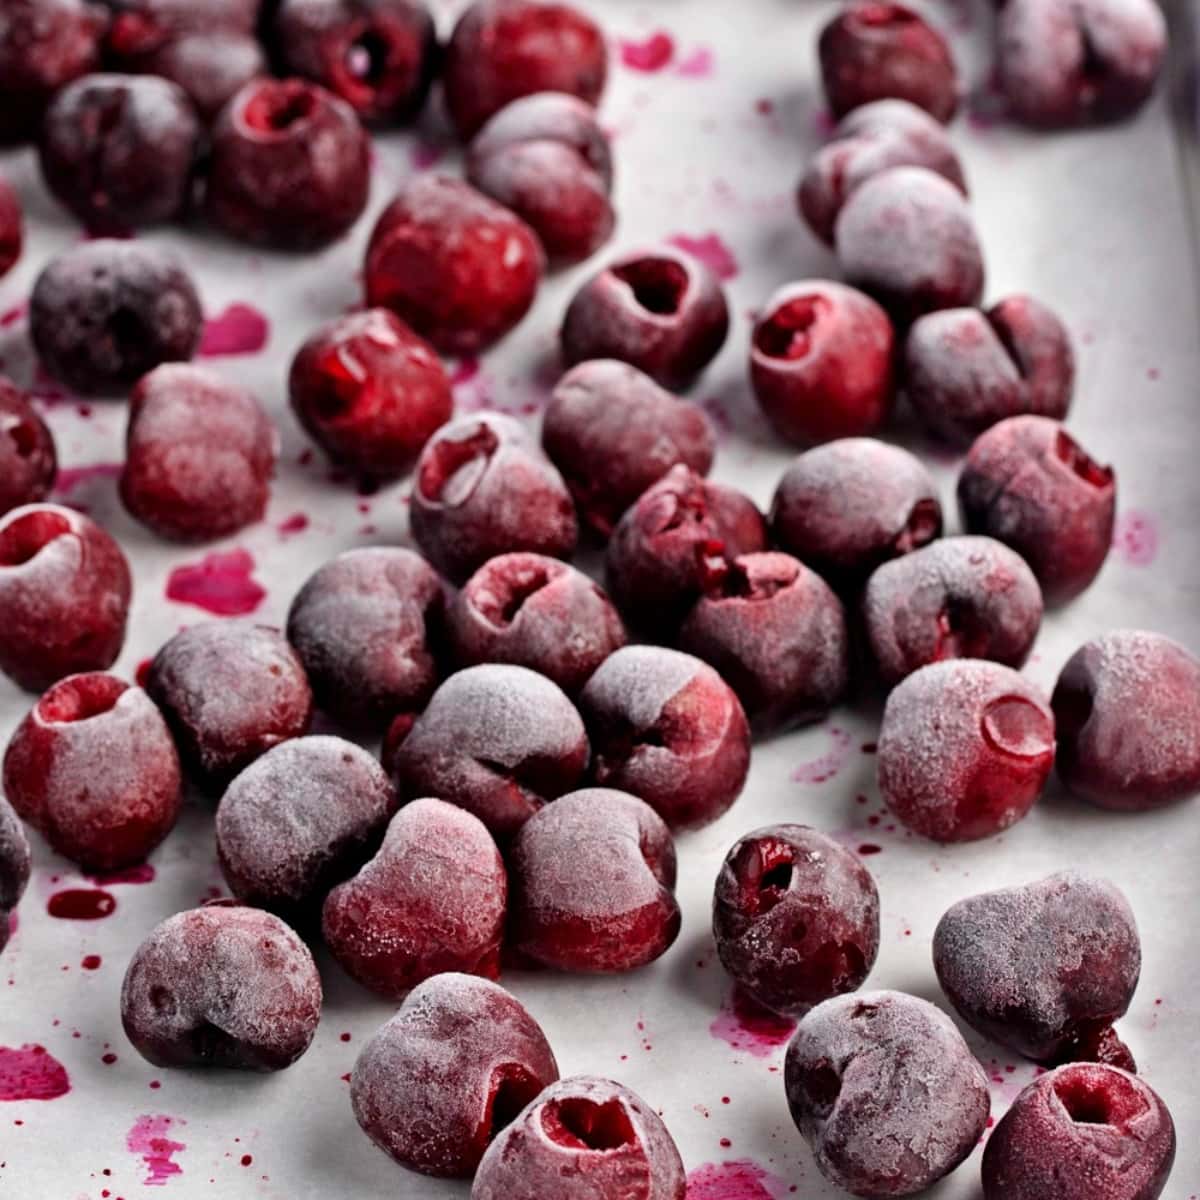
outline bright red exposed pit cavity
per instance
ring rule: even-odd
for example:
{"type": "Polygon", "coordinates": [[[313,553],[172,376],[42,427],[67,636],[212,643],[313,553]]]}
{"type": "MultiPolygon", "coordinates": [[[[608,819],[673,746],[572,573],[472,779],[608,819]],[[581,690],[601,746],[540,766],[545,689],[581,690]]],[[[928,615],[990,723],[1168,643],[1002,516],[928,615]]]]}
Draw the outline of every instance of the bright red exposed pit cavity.
{"type": "Polygon", "coordinates": [[[536,1098],[542,1089],[542,1084],[529,1071],[517,1064],[509,1063],[497,1068],[492,1077],[488,1111],[484,1123],[489,1142],[514,1121],[521,1111],[536,1098]]]}
{"type": "Polygon", "coordinates": [[[1015,757],[1036,758],[1050,752],[1054,742],[1054,730],[1052,724],[1038,707],[1021,697],[1010,695],[996,698],[986,708],[982,718],[983,734],[988,743],[996,750],[1015,757]]]}
{"type": "Polygon", "coordinates": [[[1084,482],[1099,489],[1107,489],[1112,486],[1113,474],[1111,467],[1102,466],[1094,461],[1068,433],[1061,429],[1057,434],[1054,450],[1056,457],[1061,461],[1084,482]]]}
{"type": "Polygon", "coordinates": [[[1133,1119],[1145,1111],[1146,1103],[1143,1097],[1131,1086],[1109,1072],[1101,1074],[1083,1067],[1070,1072],[1065,1072],[1054,1082],[1054,1090],[1065,1111],[1075,1124],[1109,1126],[1124,1130],[1133,1119]]]}
{"type": "Polygon", "coordinates": [[[303,85],[293,84],[281,84],[276,86],[265,85],[259,88],[245,106],[244,117],[246,124],[258,131],[266,133],[279,133],[287,131],[290,127],[311,117],[315,108],[315,100],[311,91],[303,85]]]}
{"type": "Polygon", "coordinates": [[[17,518],[0,531],[0,566],[17,567],[31,561],[44,547],[56,539],[71,533],[71,526],[67,518],[57,513],[39,510],[17,518]]]}
{"type": "Polygon", "coordinates": [[[478,612],[494,626],[503,627],[511,625],[527,601],[551,582],[550,573],[544,566],[523,568],[512,567],[502,576],[498,570],[490,572],[486,584],[474,593],[473,602],[478,612]]]}
{"type": "Polygon", "coordinates": [[[913,23],[917,18],[914,13],[886,4],[871,4],[852,9],[848,16],[848,22],[867,28],[898,27],[913,23]]]}
{"type": "Polygon", "coordinates": [[[667,259],[645,258],[611,268],[611,273],[630,288],[636,302],[650,313],[667,316],[672,315],[679,311],[688,286],[688,276],[686,270],[678,263],[667,259]]]}
{"type": "Polygon", "coordinates": [[[432,444],[422,461],[418,483],[422,497],[430,502],[456,506],[466,502],[478,484],[499,444],[499,440],[493,430],[482,424],[471,436],[460,440],[443,439],[432,444]]]}
{"type": "Polygon", "coordinates": [[[829,310],[829,301],[820,296],[802,296],[783,304],[758,326],[755,336],[755,345],[760,352],[772,358],[798,360],[809,356],[813,346],[815,328],[829,310]]]}
{"type": "Polygon", "coordinates": [[[623,1105],[616,1099],[600,1104],[581,1096],[548,1102],[542,1109],[542,1123],[547,1136],[559,1145],[574,1149],[583,1149],[604,1153],[636,1142],[636,1135],[623,1105]]]}
{"type": "Polygon", "coordinates": [[[127,690],[127,685],[115,677],[92,674],[62,681],[43,696],[37,706],[40,719],[44,722],[66,724],[84,721],[111,711],[119,698],[127,690]]]}

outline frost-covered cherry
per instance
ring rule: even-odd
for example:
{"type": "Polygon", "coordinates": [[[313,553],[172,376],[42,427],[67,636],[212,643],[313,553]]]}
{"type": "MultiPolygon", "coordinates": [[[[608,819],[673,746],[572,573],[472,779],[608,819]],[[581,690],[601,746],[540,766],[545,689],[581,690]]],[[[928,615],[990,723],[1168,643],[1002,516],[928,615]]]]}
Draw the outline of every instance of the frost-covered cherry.
{"type": "Polygon", "coordinates": [[[0,793],[0,952],[4,949],[10,935],[9,913],[15,909],[28,883],[31,872],[31,850],[20,820],[4,796],[0,793]]]}
{"type": "Polygon", "coordinates": [[[357,1057],[350,1083],[351,1102],[358,1124],[379,1148],[404,1167],[433,1176],[470,1178],[487,1148],[531,1101],[558,1078],[558,1066],[542,1028],[519,1001],[495,982],[447,971],[429,978],[411,991],[398,1012],[371,1037],[357,1057]]]}
{"type": "Polygon", "coordinates": [[[233,29],[215,29],[183,33],[174,37],[137,62],[140,70],[165,78],[183,89],[205,125],[211,125],[229,101],[251,80],[269,72],[264,48],[255,37],[233,29]]]}
{"type": "Polygon", "coordinates": [[[437,799],[420,799],[406,805],[391,820],[379,851],[356,875],[333,889],[325,900],[321,924],[325,940],[338,963],[359,983],[383,996],[400,1000],[425,979],[450,970],[495,979],[500,971],[500,948],[504,931],[507,891],[505,867],[495,843],[482,822],[466,811],[437,799]]]}
{"type": "Polygon", "coordinates": [[[166,1067],[206,1067],[270,1071],[287,1068],[307,1051],[321,1015],[322,993],[320,978],[310,950],[291,928],[274,915],[255,908],[220,904],[178,913],[157,926],[135,952],[126,973],[121,991],[121,1016],[126,1035],[141,1055],[155,1065],[166,1067]]]}
{"type": "Polygon", "coordinates": [[[50,429],[34,408],[28,395],[5,376],[0,375],[0,516],[17,507],[42,501],[50,492],[58,471],[56,445],[50,429]]]}

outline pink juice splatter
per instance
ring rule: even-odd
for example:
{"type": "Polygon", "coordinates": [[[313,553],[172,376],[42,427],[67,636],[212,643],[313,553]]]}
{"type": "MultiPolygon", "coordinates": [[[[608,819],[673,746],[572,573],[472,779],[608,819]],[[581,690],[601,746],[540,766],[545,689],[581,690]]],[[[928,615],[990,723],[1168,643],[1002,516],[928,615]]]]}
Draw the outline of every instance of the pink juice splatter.
{"type": "Polygon", "coordinates": [[[81,486],[96,479],[112,479],[120,476],[124,464],[117,462],[103,462],[76,467],[60,468],[55,481],[55,491],[62,496],[67,496],[81,486]]]}
{"type": "Polygon", "coordinates": [[[126,1146],[130,1152],[141,1157],[147,1173],[143,1183],[147,1186],[163,1186],[172,1178],[182,1174],[182,1168],[173,1158],[186,1149],[186,1145],[167,1136],[172,1127],[185,1122],[169,1116],[141,1115],[126,1136],[126,1146]]]}
{"type": "Polygon", "coordinates": [[[792,1190],[788,1182],[749,1159],[704,1164],[688,1175],[686,1200],[780,1200],[792,1190]]]}
{"type": "Polygon", "coordinates": [[[89,921],[105,919],[113,913],[117,906],[115,898],[108,892],[96,889],[67,889],[53,893],[47,903],[47,913],[56,919],[89,921]]]}
{"type": "Polygon", "coordinates": [[[672,60],[675,53],[675,46],[672,37],[664,31],[656,31],[640,41],[628,39],[619,39],[620,58],[623,64],[630,69],[647,73],[662,71],[672,60]]]}
{"type": "Polygon", "coordinates": [[[220,313],[206,321],[198,353],[203,357],[252,354],[261,351],[267,344],[270,334],[270,323],[267,317],[258,310],[244,303],[232,303],[220,313]]]}
{"type": "Polygon", "coordinates": [[[51,1100],[70,1092],[70,1080],[66,1069],[40,1045],[28,1044],[18,1048],[0,1047],[0,1101],[51,1100]]]}
{"type": "Polygon", "coordinates": [[[736,986],[729,997],[723,1002],[721,1012],[710,1025],[709,1032],[716,1039],[726,1042],[735,1049],[759,1058],[770,1058],[777,1049],[787,1043],[795,1030],[796,1022],[765,1009],[736,986]]]}
{"type": "Polygon", "coordinates": [[[1157,555],[1160,539],[1157,521],[1153,515],[1144,510],[1130,509],[1119,514],[1114,527],[1113,548],[1117,555],[1130,565],[1141,567],[1152,565],[1157,555]]]}
{"type": "Polygon", "coordinates": [[[712,50],[707,47],[698,47],[679,62],[675,72],[680,76],[690,78],[707,78],[713,76],[715,64],[715,58],[712,50]]]}
{"type": "Polygon", "coordinates": [[[828,781],[842,768],[849,759],[853,740],[848,732],[836,726],[832,726],[827,730],[832,743],[830,749],[824,754],[812,760],[798,765],[792,773],[793,781],[805,784],[815,784],[828,781]]]}
{"type": "Polygon", "coordinates": [[[254,612],[266,597],[266,590],[251,576],[256,563],[248,551],[238,548],[230,551],[210,553],[198,562],[177,567],[169,575],[165,593],[168,599],[200,608],[215,615],[224,616],[243,615],[254,612]]]}
{"type": "Polygon", "coordinates": [[[297,512],[281,521],[277,526],[277,530],[281,536],[286,537],[301,533],[309,527],[310,521],[307,515],[301,512],[297,512]]]}
{"type": "Polygon", "coordinates": [[[739,272],[739,265],[732,251],[717,233],[710,233],[696,237],[678,233],[666,239],[669,243],[690,254],[709,267],[718,278],[725,280],[733,279],[739,272]]]}

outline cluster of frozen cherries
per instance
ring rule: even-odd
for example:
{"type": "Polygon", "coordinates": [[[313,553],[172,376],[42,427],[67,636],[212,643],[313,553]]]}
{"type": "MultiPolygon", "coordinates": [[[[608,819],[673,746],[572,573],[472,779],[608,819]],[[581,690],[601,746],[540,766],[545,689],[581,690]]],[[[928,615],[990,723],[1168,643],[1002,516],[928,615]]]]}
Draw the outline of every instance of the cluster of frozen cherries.
{"type": "MultiPolygon", "coordinates": [[[[988,837],[1026,815],[1055,765],[1068,789],[1104,809],[1146,811],[1200,790],[1200,661],[1164,636],[1120,630],[1087,642],[1068,662],[1049,701],[1020,675],[1044,613],[1092,583],[1112,543],[1116,480],[1064,428],[1075,376],[1069,335],[1054,313],[1025,295],[979,310],[985,273],[960,165],[942,125],[958,107],[957,73],[943,38],[918,15],[893,3],[852,4],[821,35],[821,71],[839,125],[801,180],[801,213],[836,253],[846,280],[787,284],[757,314],[748,359],[753,392],[779,435],[801,447],[765,517],[743,493],[708,480],[716,439],[706,414],[678,397],[724,345],[731,321],[721,284],[700,261],[669,247],[620,254],[574,295],[560,327],[564,374],[545,411],[540,446],[517,421],[490,412],[455,419],[443,355],[482,351],[521,321],[548,265],[590,257],[613,233],[611,150],[593,111],[607,72],[603,33],[571,6],[534,0],[477,0],[441,50],[428,11],[406,0],[223,0],[203,7],[179,0],[0,0],[0,133],[37,139],[46,185],[90,230],[108,234],[187,215],[202,187],[207,218],[234,237],[299,250],[327,244],[353,225],[367,199],[370,124],[412,117],[438,72],[470,180],[418,176],[381,215],[365,257],[366,308],[317,330],[295,356],[288,385],[297,419],[343,473],[379,484],[413,471],[411,531],[419,549],[351,549],[320,568],[293,599],[285,631],[217,621],[186,628],[161,648],[136,687],[108,673],[124,642],[132,575],[119,544],[87,515],[46,503],[57,469],[52,435],[19,388],[0,379],[0,670],[40,697],[7,746],[0,804],[0,919],[17,903],[31,869],[20,816],[58,852],[91,872],[141,863],[175,825],[185,779],[217,798],[216,845],[233,898],[168,918],[149,935],[127,969],[121,1007],[128,1038],[154,1064],[281,1070],[307,1051],[321,1014],[322,987],[305,938],[321,936],[350,976],[403,1006],[361,1051],[350,1089],[358,1122],[389,1155],[414,1171],[474,1178],[474,1200],[680,1200],[687,1186],[678,1152],[656,1112],[618,1083],[586,1076],[564,1080],[537,1021],[495,981],[503,961],[579,973],[628,971],[659,958],[680,933],[673,832],[711,823],[739,798],[757,736],[823,717],[857,686],[890,688],[878,744],[879,791],[898,821],[940,843],[988,837]],[[901,390],[933,436],[969,449],[957,491],[967,536],[945,538],[936,485],[915,456],[875,438],[901,390]],[[606,590],[567,562],[582,538],[605,546],[606,590]],[[308,734],[315,707],[350,736],[383,739],[382,763],[350,739],[308,734]]],[[[860,990],[879,951],[879,892],[860,859],[812,828],[780,824],[739,838],[716,879],[712,923],[721,964],[752,1000],[800,1022],[785,1063],[786,1100],[823,1173],[859,1197],[911,1196],[943,1178],[972,1151],[989,1120],[987,1079],[952,1021],[924,999],[860,990]]],[[[1108,881],[1062,875],[961,901],[938,924],[933,963],[947,999],[970,1027],[1047,1067],[991,1133],[982,1165],[987,1200],[1154,1200],[1174,1159],[1174,1126],[1112,1027],[1130,1005],[1141,967],[1137,928],[1125,897],[1108,881]]],[[[121,498],[133,517],[173,541],[210,541],[262,518],[278,449],[273,424],[252,394],[192,365],[203,306],[181,264],[137,242],[100,237],[48,264],[30,300],[30,332],[43,368],[79,393],[132,393],[121,498]]],[[[1162,21],[1150,0],[1006,0],[999,13],[999,79],[1020,118],[1047,125],[1126,115],[1149,95],[1163,53],[1162,21]]],[[[20,254],[20,205],[0,185],[0,272],[20,254]]]]}

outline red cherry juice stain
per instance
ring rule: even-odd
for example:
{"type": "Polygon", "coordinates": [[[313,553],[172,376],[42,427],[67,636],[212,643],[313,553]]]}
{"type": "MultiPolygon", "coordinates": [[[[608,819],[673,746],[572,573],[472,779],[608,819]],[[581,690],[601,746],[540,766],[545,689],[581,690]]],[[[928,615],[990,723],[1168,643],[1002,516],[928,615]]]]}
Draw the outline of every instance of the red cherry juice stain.
{"type": "Polygon", "coordinates": [[[255,611],[266,597],[266,590],[251,576],[256,563],[248,551],[239,548],[228,551],[210,553],[198,562],[177,567],[169,575],[165,592],[167,599],[197,607],[218,616],[244,615],[255,611]]]}
{"type": "Polygon", "coordinates": [[[646,73],[658,72],[665,68],[674,58],[675,46],[672,37],[664,31],[657,31],[640,41],[620,38],[618,42],[622,64],[633,70],[646,73]]]}
{"type": "Polygon", "coordinates": [[[245,1154],[241,1156],[240,1162],[242,1167],[249,1167],[253,1162],[253,1157],[249,1154],[245,1154]]]}
{"type": "Polygon", "coordinates": [[[90,971],[98,970],[102,964],[102,959],[100,955],[90,954],[83,958],[80,965],[83,970],[90,971]]]}
{"type": "Polygon", "coordinates": [[[70,1091],[70,1080],[66,1069],[40,1045],[28,1044],[18,1048],[0,1046],[0,1101],[53,1100],[70,1091]]]}
{"type": "Polygon", "coordinates": [[[715,64],[715,58],[712,50],[707,47],[698,47],[679,62],[675,73],[681,77],[694,78],[709,78],[714,74],[715,64]]]}
{"type": "Polygon", "coordinates": [[[147,1173],[143,1182],[145,1186],[163,1186],[172,1178],[182,1174],[182,1168],[173,1158],[186,1149],[186,1145],[169,1137],[168,1132],[176,1125],[185,1123],[180,1119],[162,1115],[141,1115],[126,1136],[126,1146],[130,1152],[141,1157],[147,1173]]]}
{"type": "Polygon", "coordinates": [[[791,777],[793,781],[804,784],[816,784],[825,782],[834,777],[849,759],[853,739],[848,732],[836,726],[830,726],[828,731],[831,741],[831,748],[826,753],[795,768],[791,777]]]}
{"type": "Polygon", "coordinates": [[[276,527],[279,534],[286,538],[300,533],[307,529],[310,523],[308,516],[302,512],[297,512],[281,521],[276,527]]]}
{"type": "Polygon", "coordinates": [[[253,354],[262,350],[267,344],[270,334],[270,323],[267,317],[258,310],[244,303],[233,303],[217,315],[206,320],[198,354],[203,357],[253,354]]]}
{"type": "Polygon", "coordinates": [[[123,464],[106,462],[68,468],[60,468],[55,483],[55,491],[61,496],[68,496],[79,487],[96,479],[110,479],[118,477],[122,472],[123,464]]]}
{"type": "Polygon", "coordinates": [[[100,887],[106,887],[114,885],[141,885],[153,882],[156,877],[156,871],[153,865],[144,863],[128,868],[106,873],[88,875],[89,880],[100,887]]]}
{"type": "Polygon", "coordinates": [[[790,1186],[786,1180],[769,1172],[763,1167],[749,1159],[704,1164],[688,1175],[686,1200],[779,1200],[790,1193],[790,1186]]]}
{"type": "Polygon", "coordinates": [[[722,1005],[721,1012],[709,1027],[710,1036],[726,1042],[735,1049],[759,1058],[771,1057],[775,1051],[789,1041],[796,1027],[796,1022],[766,1010],[736,986],[722,1005]]]}
{"type": "Polygon", "coordinates": [[[882,852],[882,847],[876,844],[870,843],[862,843],[857,847],[857,851],[860,856],[868,856],[878,854],[882,852]]]}
{"type": "Polygon", "coordinates": [[[709,233],[698,237],[681,234],[670,236],[667,241],[705,264],[719,279],[728,280],[736,277],[739,272],[739,265],[732,251],[717,233],[709,233]]]}
{"type": "Polygon", "coordinates": [[[52,894],[47,903],[47,911],[51,917],[68,920],[97,920],[106,918],[114,912],[117,906],[116,899],[108,892],[96,889],[65,889],[52,894]]]}
{"type": "Polygon", "coordinates": [[[1113,548],[1116,554],[1128,564],[1139,567],[1149,566],[1154,562],[1158,551],[1160,539],[1158,525],[1154,516],[1145,510],[1131,509],[1118,514],[1114,529],[1113,548]]]}
{"type": "Polygon", "coordinates": [[[28,310],[28,303],[24,301],[0,313],[0,328],[7,328],[18,323],[26,317],[28,310]]]}

